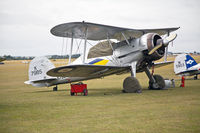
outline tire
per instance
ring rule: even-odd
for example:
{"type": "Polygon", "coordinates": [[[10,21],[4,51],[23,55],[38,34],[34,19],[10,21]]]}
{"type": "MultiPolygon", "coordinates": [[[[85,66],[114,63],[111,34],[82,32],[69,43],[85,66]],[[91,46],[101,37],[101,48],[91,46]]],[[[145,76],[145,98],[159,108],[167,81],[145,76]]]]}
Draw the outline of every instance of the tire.
{"type": "Polygon", "coordinates": [[[71,92],[71,96],[74,96],[74,92],[71,92]]]}
{"type": "Polygon", "coordinates": [[[149,89],[156,90],[161,90],[165,88],[165,82],[162,76],[158,75],[153,75],[154,78],[157,84],[157,86],[154,85],[154,83],[150,83],[149,81],[149,89]]]}
{"type": "Polygon", "coordinates": [[[195,75],[194,78],[194,80],[197,80],[198,79],[198,75],[195,75]]]}
{"type": "Polygon", "coordinates": [[[122,92],[127,93],[136,93],[141,92],[141,87],[138,80],[134,77],[128,77],[124,80],[123,84],[123,88],[122,92]]]}
{"type": "Polygon", "coordinates": [[[88,90],[86,89],[83,90],[84,96],[87,96],[88,94],[88,90]]]}
{"type": "Polygon", "coordinates": [[[57,91],[57,87],[53,87],[53,91],[57,91]]]}

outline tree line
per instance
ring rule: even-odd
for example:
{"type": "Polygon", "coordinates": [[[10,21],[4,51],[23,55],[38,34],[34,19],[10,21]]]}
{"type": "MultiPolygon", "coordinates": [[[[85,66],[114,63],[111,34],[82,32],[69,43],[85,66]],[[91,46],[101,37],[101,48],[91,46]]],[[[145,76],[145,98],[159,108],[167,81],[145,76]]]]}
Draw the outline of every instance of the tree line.
{"type": "MultiPolygon", "coordinates": [[[[36,56],[17,56],[7,55],[3,55],[5,56],[0,56],[0,58],[2,58],[8,60],[31,60],[36,56]]],[[[68,59],[69,57],[69,55],[47,55],[46,57],[50,59],[68,59]]],[[[72,58],[77,58],[81,55],[79,54],[74,54],[73,53],[72,58]]]]}

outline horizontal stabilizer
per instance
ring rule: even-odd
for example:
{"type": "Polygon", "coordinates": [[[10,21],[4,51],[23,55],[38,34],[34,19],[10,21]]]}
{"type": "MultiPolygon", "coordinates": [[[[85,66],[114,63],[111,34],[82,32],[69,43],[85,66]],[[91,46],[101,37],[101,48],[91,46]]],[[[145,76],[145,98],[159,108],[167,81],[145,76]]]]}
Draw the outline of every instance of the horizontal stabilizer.
{"type": "Polygon", "coordinates": [[[182,55],[178,55],[175,59],[174,66],[174,70],[175,74],[178,74],[189,73],[194,70],[189,69],[191,68],[196,65],[197,65],[196,61],[189,55],[185,54],[180,54],[182,55]]]}

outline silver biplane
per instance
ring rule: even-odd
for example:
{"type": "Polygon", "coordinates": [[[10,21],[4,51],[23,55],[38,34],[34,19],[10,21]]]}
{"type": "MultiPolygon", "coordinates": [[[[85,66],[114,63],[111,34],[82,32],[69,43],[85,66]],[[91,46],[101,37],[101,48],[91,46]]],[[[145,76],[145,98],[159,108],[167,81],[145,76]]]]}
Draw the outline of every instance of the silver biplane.
{"type": "Polygon", "coordinates": [[[172,28],[150,29],[131,29],[98,24],[85,22],[73,22],[61,24],[56,26],[51,29],[51,33],[56,36],[61,37],[71,38],[71,46],[69,60],[69,64],[66,66],[56,67],[45,57],[37,57],[31,61],[29,69],[29,81],[24,82],[27,84],[30,84],[34,86],[51,86],[56,85],[55,89],[57,90],[57,85],[59,84],[68,83],[98,78],[114,74],[121,74],[130,72],[131,76],[126,78],[123,83],[123,91],[128,93],[135,92],[141,89],[141,87],[136,77],[136,72],[145,72],[149,79],[149,89],[161,89],[165,88],[165,82],[161,75],[152,75],[148,69],[154,65],[159,66],[166,65],[173,62],[165,61],[158,63],[153,62],[161,58],[166,55],[166,51],[168,44],[176,38],[177,34],[170,34],[171,32],[176,31],[179,27],[172,28]],[[74,39],[84,39],[83,53],[80,57],[73,62],[71,62],[71,58],[74,39]],[[90,48],[89,52],[86,52],[86,48],[88,40],[97,41],[101,41],[94,46],[90,48]],[[117,40],[115,42],[111,40],[117,40]]]}

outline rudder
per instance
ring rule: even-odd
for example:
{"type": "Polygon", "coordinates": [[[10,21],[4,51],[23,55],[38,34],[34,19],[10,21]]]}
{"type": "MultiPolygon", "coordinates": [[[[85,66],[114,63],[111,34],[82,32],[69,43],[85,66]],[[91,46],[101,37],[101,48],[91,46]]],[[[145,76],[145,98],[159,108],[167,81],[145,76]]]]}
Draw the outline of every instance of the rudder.
{"type": "Polygon", "coordinates": [[[41,80],[54,78],[52,77],[47,75],[46,72],[51,69],[56,67],[54,65],[47,57],[42,56],[44,57],[37,57],[33,59],[30,63],[29,68],[29,81],[36,81],[41,80]]]}
{"type": "Polygon", "coordinates": [[[185,61],[187,70],[188,69],[193,66],[198,64],[196,62],[190,55],[186,55],[186,60],[185,61]]]}

